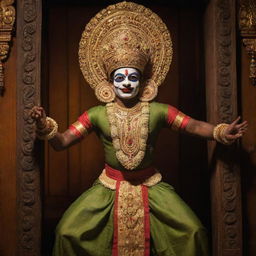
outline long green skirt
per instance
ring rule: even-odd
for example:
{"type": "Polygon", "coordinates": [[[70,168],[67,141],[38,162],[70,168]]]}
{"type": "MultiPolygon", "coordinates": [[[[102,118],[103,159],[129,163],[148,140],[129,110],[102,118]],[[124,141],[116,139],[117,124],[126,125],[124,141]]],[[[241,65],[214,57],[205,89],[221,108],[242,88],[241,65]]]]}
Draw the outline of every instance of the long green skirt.
{"type": "MultiPolygon", "coordinates": [[[[56,229],[56,239],[53,254],[55,256],[112,256],[113,231],[113,216],[115,195],[115,191],[105,188],[98,180],[92,187],[81,195],[66,211],[56,229]]],[[[175,192],[173,188],[167,183],[161,182],[149,188],[148,189],[148,195],[150,211],[150,230],[151,242],[150,240],[151,255],[166,256],[207,256],[208,254],[206,230],[192,211],[185,203],[175,192]]]]}

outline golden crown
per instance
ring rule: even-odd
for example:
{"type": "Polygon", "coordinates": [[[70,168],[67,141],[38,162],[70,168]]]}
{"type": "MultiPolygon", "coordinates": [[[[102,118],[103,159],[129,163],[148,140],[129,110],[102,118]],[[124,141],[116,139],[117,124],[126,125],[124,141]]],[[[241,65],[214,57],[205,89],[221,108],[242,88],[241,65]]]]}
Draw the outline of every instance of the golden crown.
{"type": "Polygon", "coordinates": [[[117,69],[123,67],[132,67],[138,69],[142,74],[146,65],[149,60],[151,51],[149,46],[146,44],[147,38],[142,38],[134,31],[130,28],[119,28],[118,31],[115,31],[105,38],[102,45],[102,59],[104,67],[109,77],[112,72],[117,69]]]}

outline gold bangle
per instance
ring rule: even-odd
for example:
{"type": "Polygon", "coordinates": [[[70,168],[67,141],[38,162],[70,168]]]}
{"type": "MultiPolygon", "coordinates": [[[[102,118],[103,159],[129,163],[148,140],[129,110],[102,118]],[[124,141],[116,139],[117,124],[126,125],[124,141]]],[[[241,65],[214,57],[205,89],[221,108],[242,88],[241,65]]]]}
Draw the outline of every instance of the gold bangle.
{"type": "Polygon", "coordinates": [[[233,141],[230,141],[225,138],[225,132],[227,128],[229,125],[225,123],[221,123],[214,127],[213,133],[213,137],[217,142],[227,145],[229,145],[233,143],[233,141]]]}
{"type": "Polygon", "coordinates": [[[42,129],[37,129],[36,133],[38,138],[44,140],[49,140],[53,138],[56,135],[58,131],[58,126],[57,122],[53,119],[49,117],[46,117],[46,127],[45,127],[42,129]]]}

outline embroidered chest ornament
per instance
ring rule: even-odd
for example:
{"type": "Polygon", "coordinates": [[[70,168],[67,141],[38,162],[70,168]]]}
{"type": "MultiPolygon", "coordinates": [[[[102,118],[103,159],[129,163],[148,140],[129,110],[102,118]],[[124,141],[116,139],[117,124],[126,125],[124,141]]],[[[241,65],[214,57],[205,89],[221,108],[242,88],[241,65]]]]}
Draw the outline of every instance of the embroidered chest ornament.
{"type": "Polygon", "coordinates": [[[115,103],[107,103],[107,111],[108,119],[110,124],[110,128],[111,136],[113,140],[113,145],[116,151],[116,156],[119,161],[126,169],[131,170],[135,169],[139,165],[143,159],[145,154],[146,148],[146,143],[148,136],[149,110],[149,106],[148,102],[142,102],[144,103],[139,103],[131,109],[123,108],[119,106],[115,103]]]}

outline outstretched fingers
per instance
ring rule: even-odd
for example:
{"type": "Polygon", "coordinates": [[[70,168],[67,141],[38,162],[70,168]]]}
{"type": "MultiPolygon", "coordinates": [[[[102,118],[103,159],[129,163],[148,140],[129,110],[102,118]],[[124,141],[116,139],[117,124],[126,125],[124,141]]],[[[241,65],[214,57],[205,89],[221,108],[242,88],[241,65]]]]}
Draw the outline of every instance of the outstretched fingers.
{"type": "Polygon", "coordinates": [[[243,133],[241,134],[245,133],[248,127],[248,125],[247,121],[245,121],[239,125],[236,126],[238,133],[243,133]]]}
{"type": "Polygon", "coordinates": [[[241,117],[240,116],[237,118],[229,125],[228,134],[236,135],[238,133],[244,132],[246,131],[248,126],[248,122],[246,121],[241,122],[243,123],[238,124],[239,120],[240,122],[241,117]]]}
{"type": "Polygon", "coordinates": [[[248,122],[246,121],[242,122],[241,124],[237,124],[236,126],[238,129],[243,128],[247,127],[246,128],[248,127],[248,122]]]}
{"type": "Polygon", "coordinates": [[[248,122],[246,121],[241,122],[243,123],[238,124],[239,120],[240,122],[241,117],[239,116],[230,124],[228,128],[225,136],[227,140],[234,141],[237,139],[242,137],[246,131],[248,127],[248,122]]]}
{"type": "Polygon", "coordinates": [[[230,134],[226,135],[226,139],[232,141],[230,140],[235,140],[243,136],[243,133],[238,133],[234,135],[232,134],[230,134]]]}
{"type": "Polygon", "coordinates": [[[235,127],[233,126],[237,125],[241,118],[239,115],[230,125],[230,126],[235,127]]]}

